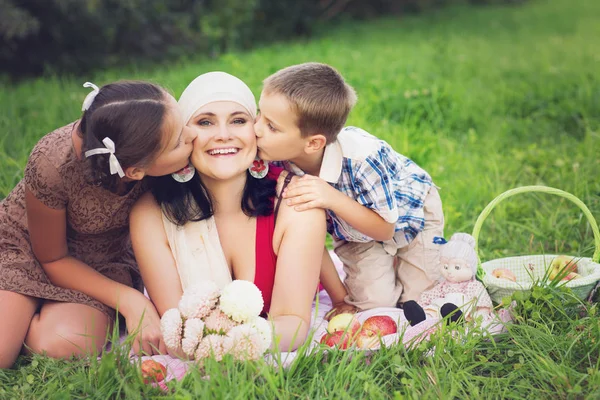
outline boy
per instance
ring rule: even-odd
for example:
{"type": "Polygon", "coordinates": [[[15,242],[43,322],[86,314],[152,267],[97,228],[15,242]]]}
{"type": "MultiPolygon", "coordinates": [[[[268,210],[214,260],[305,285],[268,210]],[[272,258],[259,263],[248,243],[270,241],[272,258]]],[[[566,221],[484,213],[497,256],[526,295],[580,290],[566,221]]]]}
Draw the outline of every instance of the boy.
{"type": "Polygon", "coordinates": [[[434,244],[434,236],[442,237],[444,221],[440,197],[428,174],[409,159],[395,152],[390,145],[358,128],[351,127],[343,128],[349,113],[356,101],[355,92],[335,69],[327,65],[316,63],[305,63],[280,70],[266,79],[259,103],[260,113],[255,124],[259,157],[266,161],[283,161],[283,167],[303,177],[288,185],[282,196],[299,211],[319,207],[327,210],[328,230],[334,240],[334,250],[344,264],[346,292],[338,277],[331,273],[333,263],[325,258],[321,278],[323,285],[332,297],[335,306],[340,306],[339,297],[345,295],[345,302],[360,309],[397,306],[408,300],[417,300],[422,292],[432,286],[439,276],[439,245],[434,244]]]}

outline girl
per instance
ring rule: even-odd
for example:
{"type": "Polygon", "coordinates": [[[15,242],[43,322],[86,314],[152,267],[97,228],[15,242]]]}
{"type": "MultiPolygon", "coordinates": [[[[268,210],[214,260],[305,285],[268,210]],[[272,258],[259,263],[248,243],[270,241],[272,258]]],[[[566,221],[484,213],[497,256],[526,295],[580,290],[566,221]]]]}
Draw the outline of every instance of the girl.
{"type": "Polygon", "coordinates": [[[8,368],[13,364],[24,344],[29,351],[60,358],[89,354],[103,347],[117,308],[124,317],[129,333],[141,327],[134,345],[134,351],[142,349],[151,354],[164,347],[160,341],[159,319],[155,309],[139,290],[141,283],[129,240],[128,218],[131,206],[148,189],[143,177],[170,174],[184,167],[191,153],[196,132],[183,126],[181,114],[174,98],[156,85],[144,82],[130,81],[109,84],[99,89],[88,82],[84,86],[95,88],[85,99],[81,119],[44,136],[34,148],[29,158],[23,179],[0,204],[0,321],[0,368],[8,368]]]}

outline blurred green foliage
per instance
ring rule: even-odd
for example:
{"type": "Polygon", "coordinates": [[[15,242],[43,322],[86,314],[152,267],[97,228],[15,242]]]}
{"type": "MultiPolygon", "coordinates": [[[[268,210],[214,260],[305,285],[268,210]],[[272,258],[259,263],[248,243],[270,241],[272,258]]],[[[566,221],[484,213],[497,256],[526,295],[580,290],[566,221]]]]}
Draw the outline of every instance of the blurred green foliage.
{"type": "Polygon", "coordinates": [[[144,60],[163,61],[199,53],[215,56],[229,50],[250,48],[256,44],[309,35],[315,31],[329,26],[339,20],[350,18],[359,19],[399,13],[423,11],[451,3],[510,3],[518,0],[255,0],[19,0],[0,0],[0,65],[5,73],[13,77],[37,75],[44,73],[80,73],[99,68],[137,62],[144,60]]]}

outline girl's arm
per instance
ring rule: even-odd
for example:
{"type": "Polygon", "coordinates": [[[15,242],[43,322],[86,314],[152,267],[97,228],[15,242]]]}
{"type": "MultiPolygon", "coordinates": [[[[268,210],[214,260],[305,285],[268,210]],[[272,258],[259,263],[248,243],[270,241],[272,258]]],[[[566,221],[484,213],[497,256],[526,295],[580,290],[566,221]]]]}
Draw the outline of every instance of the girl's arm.
{"type": "Polygon", "coordinates": [[[65,288],[79,291],[122,313],[125,318],[130,332],[142,327],[138,340],[134,340],[134,351],[138,351],[141,346],[147,353],[151,354],[155,352],[151,347],[164,349],[158,327],[158,316],[152,304],[141,293],[126,285],[117,282],[105,276],[81,261],[69,255],[66,236],[66,209],[54,209],[45,205],[32,194],[30,190],[25,189],[25,199],[29,233],[33,251],[52,284],[65,288]]]}
{"type": "Polygon", "coordinates": [[[150,193],[146,193],[134,206],[130,215],[130,232],[135,256],[147,291],[161,317],[167,309],[176,308],[183,292],[175,261],[170,249],[162,220],[162,213],[160,207],[150,193]]]}
{"type": "Polygon", "coordinates": [[[301,212],[296,211],[282,202],[274,234],[274,247],[278,256],[277,261],[276,272],[269,318],[274,324],[276,339],[273,346],[282,351],[289,351],[294,350],[304,342],[310,326],[312,305],[316,293],[324,247],[326,231],[325,214],[322,209],[313,209],[301,212]]]}

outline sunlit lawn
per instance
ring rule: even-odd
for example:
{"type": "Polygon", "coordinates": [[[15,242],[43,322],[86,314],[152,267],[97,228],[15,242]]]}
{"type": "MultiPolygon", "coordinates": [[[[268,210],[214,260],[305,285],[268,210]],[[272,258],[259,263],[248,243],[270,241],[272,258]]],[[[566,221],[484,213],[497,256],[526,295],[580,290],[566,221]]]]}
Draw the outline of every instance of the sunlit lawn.
{"type": "MultiPolygon", "coordinates": [[[[509,7],[456,7],[420,16],[388,19],[346,25],[312,40],[278,44],[241,54],[229,54],[209,62],[202,54],[167,66],[99,72],[80,79],[51,78],[29,81],[0,90],[0,197],[5,196],[20,179],[31,148],[42,135],[77,118],[85,90],[80,85],[87,79],[100,85],[120,78],[150,79],[171,89],[176,97],[197,74],[219,69],[238,75],[259,95],[262,78],[282,67],[310,60],[333,64],[357,90],[360,99],[348,122],[378,135],[430,172],[442,192],[448,233],[470,230],[483,207],[502,191],[521,185],[544,184],[571,192],[585,202],[595,216],[600,216],[600,44],[600,3],[592,0],[547,0],[509,7]]],[[[302,357],[288,370],[279,370],[264,363],[209,363],[203,371],[190,374],[184,381],[170,384],[177,397],[368,398],[600,398],[600,325],[594,306],[590,312],[559,311],[561,303],[540,299],[534,303],[546,311],[533,318],[520,308],[527,320],[515,325],[496,342],[471,334],[466,340],[454,341],[447,332],[408,352],[400,346],[369,355],[350,352],[302,357]]],[[[590,226],[574,204],[546,195],[522,195],[503,202],[485,223],[480,240],[482,260],[510,255],[549,252],[591,256],[594,248],[590,226]]],[[[101,362],[60,362],[41,357],[21,358],[16,369],[0,372],[0,398],[71,398],[144,397],[162,394],[143,384],[136,368],[128,363],[123,351],[104,358],[101,362]]]]}

